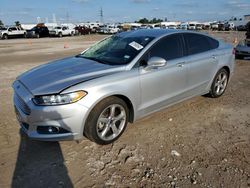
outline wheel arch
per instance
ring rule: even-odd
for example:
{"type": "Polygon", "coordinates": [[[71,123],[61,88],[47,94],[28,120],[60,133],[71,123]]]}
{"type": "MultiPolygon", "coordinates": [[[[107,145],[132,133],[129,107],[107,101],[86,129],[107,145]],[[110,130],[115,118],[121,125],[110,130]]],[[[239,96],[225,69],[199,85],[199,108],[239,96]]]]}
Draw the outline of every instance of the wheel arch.
{"type": "Polygon", "coordinates": [[[132,103],[130,99],[127,97],[123,95],[118,94],[116,95],[108,96],[111,97],[113,96],[121,99],[126,103],[129,110],[129,117],[128,121],[131,123],[135,122],[134,121],[134,108],[132,103]]]}
{"type": "Polygon", "coordinates": [[[224,69],[226,70],[228,74],[228,78],[230,78],[230,68],[228,66],[224,66],[219,70],[224,69]]]}

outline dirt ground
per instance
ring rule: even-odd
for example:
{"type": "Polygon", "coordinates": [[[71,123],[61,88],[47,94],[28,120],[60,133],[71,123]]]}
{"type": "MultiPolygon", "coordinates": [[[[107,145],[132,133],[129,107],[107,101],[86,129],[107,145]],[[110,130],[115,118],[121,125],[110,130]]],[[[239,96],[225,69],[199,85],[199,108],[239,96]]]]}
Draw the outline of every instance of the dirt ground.
{"type": "MultiPolygon", "coordinates": [[[[77,54],[90,45],[104,37],[99,35],[88,35],[90,36],[37,39],[16,39],[0,41],[0,130],[0,187],[110,187],[233,187],[250,187],[250,60],[237,60],[235,73],[223,97],[216,99],[207,98],[200,96],[176,105],[129,125],[123,135],[113,144],[105,146],[100,146],[86,139],[78,141],[56,142],[47,142],[31,141],[19,132],[19,126],[16,120],[12,103],[12,93],[11,85],[17,75],[35,66],[60,58],[77,54]]],[[[230,42],[244,38],[244,33],[226,32],[209,34],[230,42]]]]}

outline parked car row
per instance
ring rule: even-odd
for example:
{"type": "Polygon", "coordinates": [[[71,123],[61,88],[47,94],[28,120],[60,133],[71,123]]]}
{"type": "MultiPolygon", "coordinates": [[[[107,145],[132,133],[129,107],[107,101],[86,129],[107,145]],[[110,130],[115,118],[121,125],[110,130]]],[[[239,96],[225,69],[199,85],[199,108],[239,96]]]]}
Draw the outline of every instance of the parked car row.
{"type": "Polygon", "coordinates": [[[36,26],[31,29],[27,30],[25,30],[21,27],[15,26],[5,27],[1,27],[0,30],[0,39],[19,38],[31,38],[50,37],[58,37],[69,36],[90,34],[92,29],[82,26],[78,26],[72,29],[66,26],[57,26],[50,29],[43,24],[37,24],[36,26]]]}

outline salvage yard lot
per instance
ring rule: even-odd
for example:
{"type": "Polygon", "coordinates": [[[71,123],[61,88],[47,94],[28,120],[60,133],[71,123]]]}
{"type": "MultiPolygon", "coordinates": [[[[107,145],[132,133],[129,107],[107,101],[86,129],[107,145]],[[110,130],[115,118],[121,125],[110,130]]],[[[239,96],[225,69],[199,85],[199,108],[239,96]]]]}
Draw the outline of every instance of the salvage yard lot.
{"type": "MultiPolygon", "coordinates": [[[[176,105],[129,125],[123,135],[113,144],[105,146],[100,146],[87,140],[63,142],[42,142],[29,140],[24,136],[19,134],[19,126],[16,120],[12,102],[12,93],[11,84],[19,74],[31,68],[45,63],[49,61],[77,54],[105,36],[100,34],[74,37],[34,39],[17,39],[0,41],[0,131],[0,187],[107,187],[192,187],[250,187],[250,181],[250,60],[237,60],[234,75],[225,93],[221,98],[213,99],[200,96],[176,105]],[[176,150],[180,156],[174,155],[176,150]]],[[[212,36],[223,39],[232,43],[243,38],[245,33],[229,32],[209,32],[212,36]]]]}

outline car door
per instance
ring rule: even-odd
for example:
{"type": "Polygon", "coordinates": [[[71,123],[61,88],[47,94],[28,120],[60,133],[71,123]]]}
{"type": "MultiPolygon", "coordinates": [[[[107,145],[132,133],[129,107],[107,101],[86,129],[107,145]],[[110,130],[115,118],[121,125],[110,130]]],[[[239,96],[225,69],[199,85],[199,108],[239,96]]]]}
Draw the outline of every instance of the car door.
{"type": "Polygon", "coordinates": [[[18,35],[18,32],[16,27],[13,27],[9,28],[9,35],[13,36],[13,37],[18,35]]]}
{"type": "Polygon", "coordinates": [[[185,33],[184,35],[188,57],[186,63],[188,70],[187,81],[188,79],[188,89],[190,93],[190,95],[196,95],[201,94],[207,90],[209,84],[213,78],[215,72],[217,68],[218,62],[216,51],[215,49],[217,48],[219,44],[213,44],[217,41],[213,39],[204,35],[192,33],[185,33]]]}
{"type": "Polygon", "coordinates": [[[181,34],[173,34],[161,39],[145,54],[145,58],[142,59],[146,61],[153,57],[159,57],[164,58],[167,62],[165,66],[160,68],[147,70],[147,67],[140,67],[140,71],[141,97],[141,104],[139,108],[139,113],[144,114],[159,110],[159,109],[175,102],[186,97],[182,95],[185,91],[187,79],[187,68],[185,65],[185,58],[183,55],[183,38],[181,34]]]}

